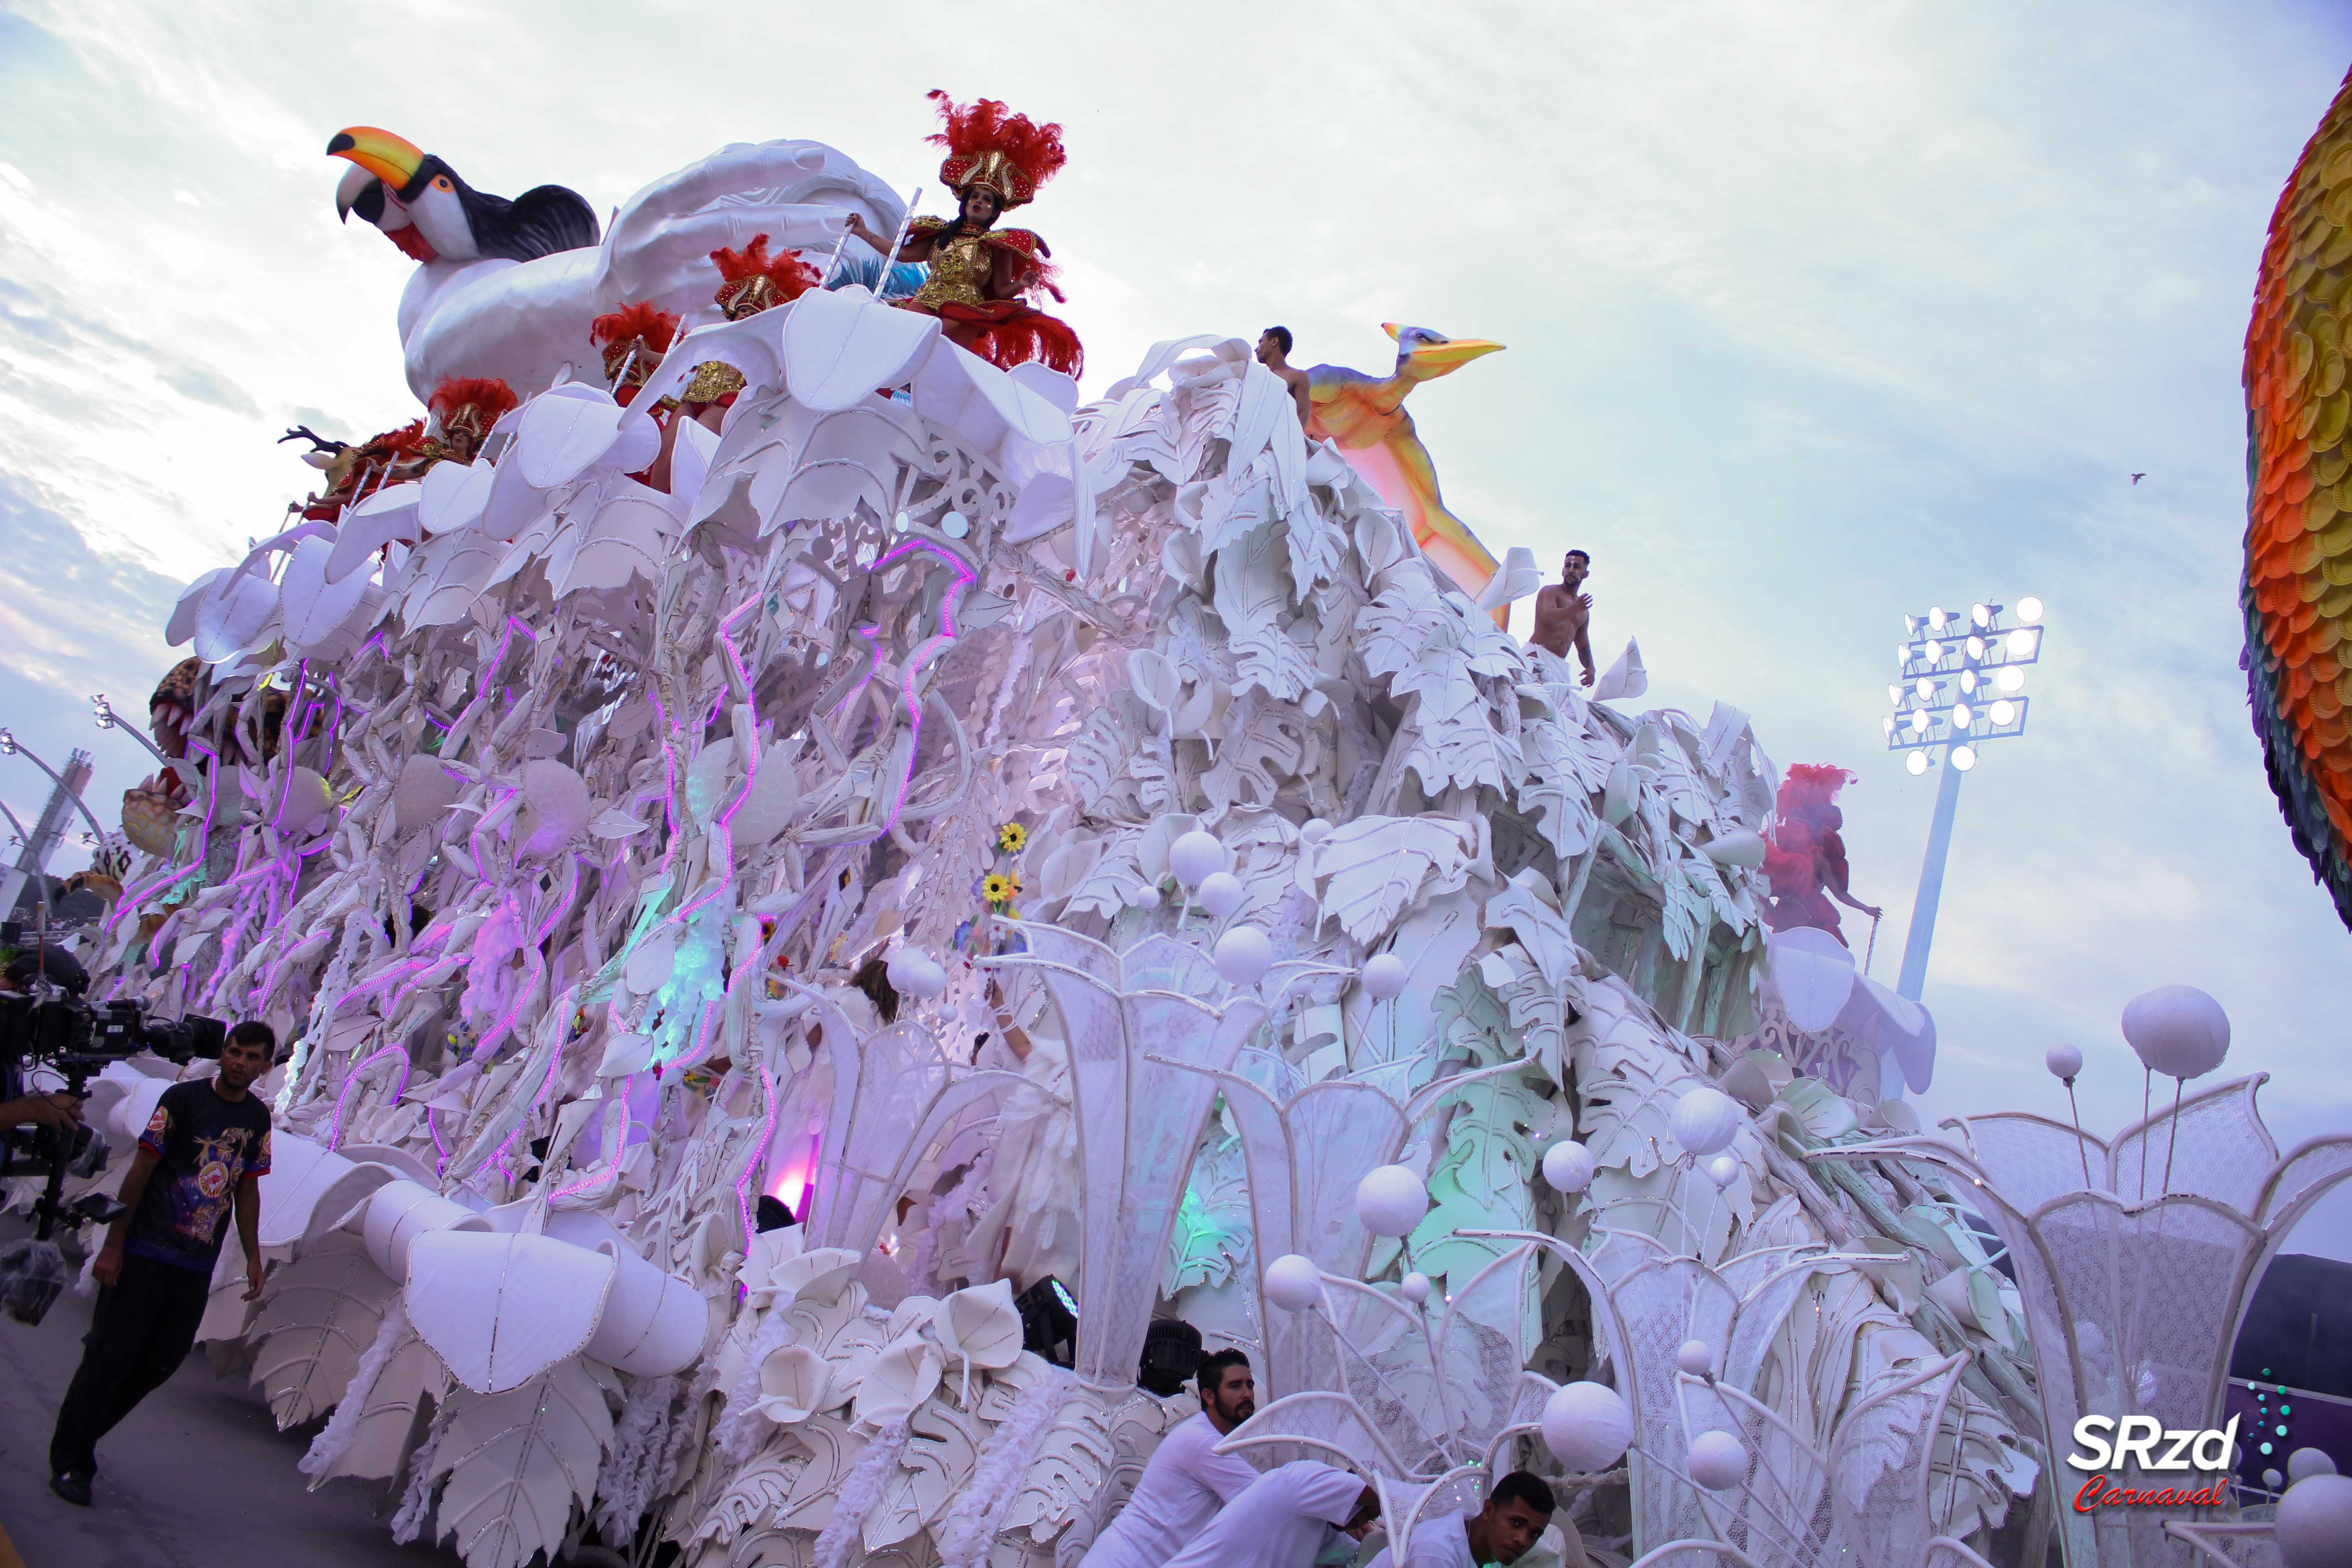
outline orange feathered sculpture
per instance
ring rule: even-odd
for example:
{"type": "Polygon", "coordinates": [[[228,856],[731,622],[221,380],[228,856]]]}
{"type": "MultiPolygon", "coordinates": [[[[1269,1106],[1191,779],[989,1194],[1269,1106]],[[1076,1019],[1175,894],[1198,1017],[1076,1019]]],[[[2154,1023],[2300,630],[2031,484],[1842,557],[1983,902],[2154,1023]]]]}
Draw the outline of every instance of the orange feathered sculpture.
{"type": "Polygon", "coordinates": [[[2340,918],[2352,924],[2352,384],[2347,384],[2347,359],[2352,353],[2352,77],[2348,77],[2303,154],[2275,208],[2260,268],[2242,372],[2248,408],[2250,490],[2242,595],[2250,698],[2270,777],[2297,846],[2331,894],[2340,918]]]}

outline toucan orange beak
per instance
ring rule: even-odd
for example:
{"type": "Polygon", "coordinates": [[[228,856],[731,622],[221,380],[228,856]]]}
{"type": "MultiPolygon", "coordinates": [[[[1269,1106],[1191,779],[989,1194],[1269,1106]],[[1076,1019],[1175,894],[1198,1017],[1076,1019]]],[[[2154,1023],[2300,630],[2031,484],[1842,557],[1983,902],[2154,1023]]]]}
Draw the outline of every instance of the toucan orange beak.
{"type": "Polygon", "coordinates": [[[415,180],[425,155],[410,142],[374,127],[355,126],[336,132],[326,148],[328,155],[343,157],[382,181],[389,192],[396,196],[415,180]]]}

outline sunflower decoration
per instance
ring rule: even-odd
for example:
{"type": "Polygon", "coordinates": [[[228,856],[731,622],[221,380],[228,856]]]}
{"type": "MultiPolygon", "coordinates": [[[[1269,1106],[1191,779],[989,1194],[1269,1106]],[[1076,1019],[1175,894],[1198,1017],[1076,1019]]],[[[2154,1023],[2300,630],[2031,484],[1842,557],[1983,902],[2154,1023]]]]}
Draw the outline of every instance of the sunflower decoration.
{"type": "Polygon", "coordinates": [[[1026,828],[1017,822],[1008,822],[1001,826],[997,831],[997,841],[1000,850],[1004,854],[1018,855],[1026,844],[1026,828]]]}
{"type": "Polygon", "coordinates": [[[997,913],[1008,913],[1011,901],[1019,892],[1021,885],[1017,873],[994,872],[985,875],[982,881],[982,897],[997,913]]]}

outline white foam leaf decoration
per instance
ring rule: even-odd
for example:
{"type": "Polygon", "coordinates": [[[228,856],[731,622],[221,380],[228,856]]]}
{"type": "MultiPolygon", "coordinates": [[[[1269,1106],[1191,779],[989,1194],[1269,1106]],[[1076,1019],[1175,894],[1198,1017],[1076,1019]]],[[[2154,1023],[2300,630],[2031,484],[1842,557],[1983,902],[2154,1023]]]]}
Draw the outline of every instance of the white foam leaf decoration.
{"type": "Polygon", "coordinates": [[[397,1288],[371,1260],[361,1237],[339,1230],[320,1237],[302,1257],[272,1274],[253,1332],[260,1341],[250,1382],[260,1388],[281,1432],[320,1416],[341,1400],[397,1288]]]}
{"type": "Polygon", "coordinates": [[[409,1247],[404,1302],[412,1322],[460,1383],[479,1393],[501,1393],[522,1385],[586,1346],[601,1319],[616,1268],[611,1256],[538,1236],[451,1230],[421,1235],[409,1247]]]}
{"type": "Polygon", "coordinates": [[[1415,897],[1431,897],[1463,887],[1477,842],[1473,827],[1444,816],[1425,816],[1414,817],[1361,817],[1335,829],[1314,847],[1310,875],[1319,892],[1322,916],[1338,920],[1350,936],[1368,944],[1376,941],[1415,897]]]}
{"type": "Polygon", "coordinates": [[[785,374],[794,400],[812,410],[829,411],[849,408],[873,395],[877,388],[904,384],[938,338],[940,325],[935,317],[877,304],[863,289],[854,288],[833,291],[810,291],[794,301],[782,335],[782,357],[785,374]]]}
{"type": "Polygon", "coordinates": [[[540,1552],[553,1560],[568,1529],[573,1507],[589,1503],[614,1432],[604,1387],[582,1361],[567,1360],[509,1392],[486,1395],[461,1389],[451,1395],[449,1425],[434,1455],[433,1473],[446,1476],[436,1518],[436,1539],[451,1539],[469,1568],[522,1568],[540,1552]]]}

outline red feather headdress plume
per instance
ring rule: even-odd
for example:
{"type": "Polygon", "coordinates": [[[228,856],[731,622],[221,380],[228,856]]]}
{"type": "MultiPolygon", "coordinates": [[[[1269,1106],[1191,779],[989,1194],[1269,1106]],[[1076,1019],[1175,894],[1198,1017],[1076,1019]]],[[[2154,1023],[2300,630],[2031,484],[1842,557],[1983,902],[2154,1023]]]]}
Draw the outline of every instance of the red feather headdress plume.
{"type": "Polygon", "coordinates": [[[788,249],[772,257],[768,251],[768,235],[759,234],[740,252],[724,247],[709,253],[724,281],[715,300],[731,319],[793,301],[822,280],[819,271],[802,259],[799,251],[788,249]]]}
{"type": "Polygon", "coordinates": [[[623,304],[617,310],[593,318],[591,328],[593,341],[601,346],[625,345],[640,341],[648,351],[656,353],[668,350],[681,320],[677,315],[658,309],[648,301],[623,304]]]}
{"type": "Polygon", "coordinates": [[[1024,115],[1012,113],[1002,101],[984,99],[960,107],[941,89],[927,95],[938,107],[945,128],[927,140],[950,151],[940,170],[943,184],[960,193],[976,184],[994,192],[1008,208],[1031,202],[1038,186],[1064,166],[1066,160],[1058,123],[1037,124],[1024,115]]]}
{"type": "Polygon", "coordinates": [[[468,413],[479,426],[485,428],[519,405],[519,397],[503,379],[448,377],[437,385],[428,402],[428,407],[442,417],[446,425],[460,413],[468,413]]]}
{"type": "Polygon", "coordinates": [[[658,360],[673,342],[681,318],[644,301],[623,304],[617,310],[594,318],[591,325],[592,340],[602,348],[604,373],[608,380],[628,371],[634,384],[650,377],[658,360]]]}
{"type": "Polygon", "coordinates": [[[1817,823],[1822,819],[1843,785],[1857,776],[1834,764],[1791,764],[1779,789],[1775,811],[1781,823],[1797,822],[1817,823]]]}

